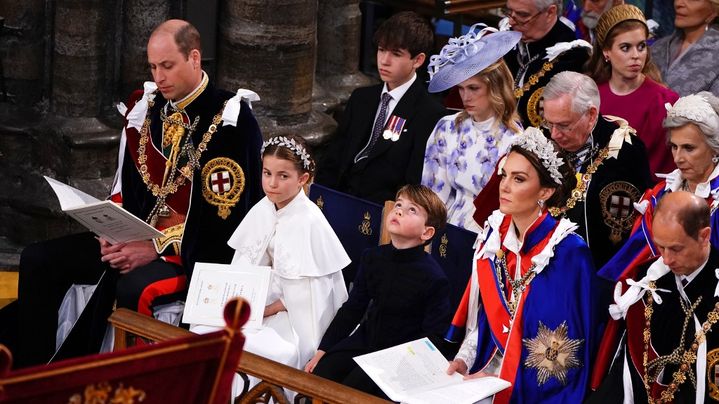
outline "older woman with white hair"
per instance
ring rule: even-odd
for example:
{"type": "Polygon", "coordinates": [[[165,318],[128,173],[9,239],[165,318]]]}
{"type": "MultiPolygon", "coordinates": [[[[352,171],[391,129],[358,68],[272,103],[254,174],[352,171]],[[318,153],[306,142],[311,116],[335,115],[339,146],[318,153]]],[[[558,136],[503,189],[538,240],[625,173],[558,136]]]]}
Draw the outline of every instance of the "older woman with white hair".
{"type": "Polygon", "coordinates": [[[719,97],[719,70],[715,69],[719,62],[719,29],[715,23],[719,12],[719,0],[674,0],[676,30],[672,35],[657,40],[651,47],[652,58],[659,69],[667,85],[681,96],[697,93],[701,91],[709,91],[719,97]]]}
{"type": "MultiPolygon", "coordinates": [[[[622,282],[628,279],[636,279],[639,271],[644,265],[658,259],[661,253],[652,241],[652,225],[655,208],[664,195],[676,191],[687,191],[707,200],[710,206],[711,216],[711,232],[710,241],[713,246],[719,247],[719,218],[716,212],[719,200],[719,99],[707,91],[682,97],[672,106],[668,106],[667,116],[663,124],[668,131],[668,143],[678,169],[668,174],[658,176],[664,179],[655,186],[646,191],[641,201],[634,206],[639,215],[636,220],[630,237],[621,249],[598,272],[598,276],[614,281],[622,282]]],[[[617,344],[622,325],[616,321],[610,321],[607,326],[593,375],[593,387],[597,388],[608,370],[617,344]]]]}
{"type": "Polygon", "coordinates": [[[655,206],[666,193],[679,190],[684,190],[706,199],[710,205],[712,214],[712,232],[711,241],[713,245],[719,247],[719,226],[715,226],[719,218],[715,213],[719,202],[719,99],[708,92],[701,92],[697,94],[681,97],[673,106],[669,107],[663,125],[668,131],[667,140],[675,162],[678,168],[669,174],[657,174],[663,180],[644,194],[641,201],[635,205],[640,215],[636,220],[632,234],[624,246],[599,272],[600,276],[614,280],[619,280],[633,277],[638,264],[656,258],[660,255],[651,241],[651,224],[655,206]]]}

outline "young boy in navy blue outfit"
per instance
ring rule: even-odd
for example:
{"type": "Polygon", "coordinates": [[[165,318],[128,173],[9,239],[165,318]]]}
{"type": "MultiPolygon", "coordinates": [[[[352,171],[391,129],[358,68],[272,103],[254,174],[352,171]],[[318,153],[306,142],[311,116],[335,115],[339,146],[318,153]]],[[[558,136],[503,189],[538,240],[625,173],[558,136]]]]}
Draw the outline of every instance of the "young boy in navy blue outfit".
{"type": "Polygon", "coordinates": [[[391,200],[403,184],[420,184],[427,139],[439,119],[446,114],[445,108],[429,96],[424,85],[417,78],[416,69],[422,66],[433,46],[434,39],[432,27],[427,20],[413,12],[401,12],[392,16],[379,27],[374,36],[377,47],[377,66],[383,84],[356,89],[351,95],[337,130],[323,160],[319,165],[315,181],[331,188],[382,204],[387,200],[391,200]]]}
{"type": "Polygon", "coordinates": [[[375,395],[384,396],[381,391],[354,361],[353,357],[383,349],[420,338],[427,337],[436,342],[441,340],[450,323],[452,309],[449,302],[449,283],[442,269],[423,248],[446,223],[446,208],[440,199],[427,187],[420,185],[406,185],[398,191],[394,208],[387,217],[387,226],[392,243],[365,251],[360,262],[358,273],[348,299],[340,309],[326,331],[315,355],[306,365],[305,370],[320,376],[375,395]]]}

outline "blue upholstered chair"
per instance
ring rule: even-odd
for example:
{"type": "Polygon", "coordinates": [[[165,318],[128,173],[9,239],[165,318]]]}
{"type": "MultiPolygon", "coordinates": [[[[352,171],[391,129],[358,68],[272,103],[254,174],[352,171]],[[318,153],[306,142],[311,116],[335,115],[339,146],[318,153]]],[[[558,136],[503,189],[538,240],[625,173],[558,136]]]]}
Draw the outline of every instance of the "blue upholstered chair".
{"type": "Polygon", "coordinates": [[[445,228],[440,232],[436,234],[431,246],[431,254],[444,270],[449,280],[450,286],[450,302],[453,308],[457,307],[461,299],[466,287],[471,274],[474,251],[474,244],[478,234],[447,223],[445,228]]]}
{"type": "Polygon", "coordinates": [[[352,262],[343,272],[347,285],[353,280],[356,273],[356,268],[362,253],[365,249],[374,247],[379,244],[382,218],[382,206],[353,196],[336,191],[318,184],[312,184],[309,193],[309,197],[322,211],[344,247],[352,262]]]}

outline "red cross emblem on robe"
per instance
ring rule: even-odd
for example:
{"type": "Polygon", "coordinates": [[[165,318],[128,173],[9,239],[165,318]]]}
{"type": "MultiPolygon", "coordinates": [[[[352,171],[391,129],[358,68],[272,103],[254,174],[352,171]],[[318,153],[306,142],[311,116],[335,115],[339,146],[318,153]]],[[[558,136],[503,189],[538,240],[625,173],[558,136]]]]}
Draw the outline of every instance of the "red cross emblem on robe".
{"type": "Polygon", "coordinates": [[[214,193],[221,195],[227,192],[231,189],[231,179],[229,171],[218,171],[211,174],[211,188],[214,193]]]}
{"type": "Polygon", "coordinates": [[[632,200],[628,196],[620,195],[615,194],[611,196],[610,203],[610,213],[614,216],[620,218],[624,218],[628,216],[632,213],[632,200]]]}

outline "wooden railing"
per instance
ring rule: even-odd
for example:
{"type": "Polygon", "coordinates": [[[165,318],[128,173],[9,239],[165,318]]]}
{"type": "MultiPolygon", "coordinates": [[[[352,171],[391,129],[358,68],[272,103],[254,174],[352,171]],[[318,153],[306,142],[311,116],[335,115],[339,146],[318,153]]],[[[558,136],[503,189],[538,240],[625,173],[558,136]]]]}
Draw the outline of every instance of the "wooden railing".
{"type": "MultiPolygon", "coordinates": [[[[294,391],[310,399],[313,404],[325,403],[330,404],[361,403],[389,403],[382,399],[273,361],[249,352],[243,352],[237,371],[257,378],[263,381],[250,390],[242,394],[235,402],[240,404],[253,403],[269,403],[271,398],[278,403],[288,403],[287,399],[283,393],[282,388],[294,391]]],[[[189,335],[190,331],[167,324],[141,314],[125,309],[117,309],[108,320],[115,328],[115,350],[127,348],[129,338],[134,336],[157,342],[182,337],[189,335]]]]}

